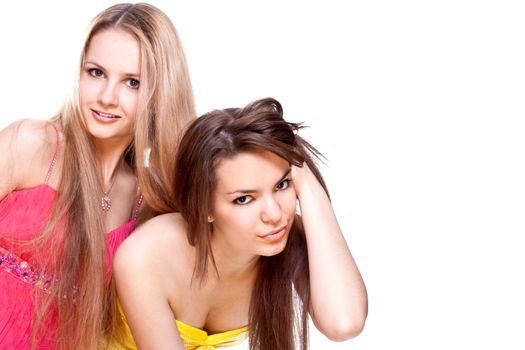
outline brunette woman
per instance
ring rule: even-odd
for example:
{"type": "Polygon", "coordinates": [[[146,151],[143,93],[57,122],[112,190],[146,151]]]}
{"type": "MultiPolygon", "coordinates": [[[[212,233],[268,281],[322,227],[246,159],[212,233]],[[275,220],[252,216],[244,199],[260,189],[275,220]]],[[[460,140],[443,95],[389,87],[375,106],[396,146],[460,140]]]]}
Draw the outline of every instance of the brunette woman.
{"type": "Polygon", "coordinates": [[[307,321],[309,315],[318,329],[331,339],[341,341],[358,335],[363,328],[367,314],[367,294],[363,281],[338,224],[324,182],[314,161],[317,151],[298,135],[299,125],[284,121],[281,106],[275,99],[263,99],[250,104],[245,108],[214,111],[195,120],[183,136],[177,157],[172,196],[175,213],[158,216],[144,224],[119,248],[114,264],[118,294],[132,333],[140,349],[209,349],[234,345],[249,335],[250,349],[271,350],[307,349],[308,344],[307,321]]]}

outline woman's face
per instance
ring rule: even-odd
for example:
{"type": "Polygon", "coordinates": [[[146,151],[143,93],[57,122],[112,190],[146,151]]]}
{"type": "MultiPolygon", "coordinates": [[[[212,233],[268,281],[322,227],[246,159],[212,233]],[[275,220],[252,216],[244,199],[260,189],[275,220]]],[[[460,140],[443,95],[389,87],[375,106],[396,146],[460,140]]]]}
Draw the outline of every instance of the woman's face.
{"type": "Polygon", "coordinates": [[[108,29],[100,32],[93,36],[85,55],[80,77],[79,88],[81,108],[87,129],[95,138],[116,141],[122,140],[127,143],[131,137],[136,116],[140,84],[139,79],[141,71],[141,58],[139,42],[131,35],[121,30],[115,29],[108,29]]]}
{"type": "Polygon", "coordinates": [[[290,164],[282,158],[268,151],[242,153],[230,158],[221,160],[216,167],[216,174],[217,184],[213,201],[213,244],[225,246],[228,252],[240,252],[249,255],[272,256],[282,252],[285,247],[296,210],[296,194],[290,176],[290,164]]]}

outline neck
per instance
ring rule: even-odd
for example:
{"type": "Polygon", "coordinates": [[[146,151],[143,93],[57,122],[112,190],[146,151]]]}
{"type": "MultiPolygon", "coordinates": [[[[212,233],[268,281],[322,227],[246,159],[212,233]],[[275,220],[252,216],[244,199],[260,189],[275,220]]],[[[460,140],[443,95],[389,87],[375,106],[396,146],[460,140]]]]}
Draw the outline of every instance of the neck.
{"type": "Polygon", "coordinates": [[[109,185],[114,177],[121,167],[123,160],[124,153],[129,143],[129,140],[97,140],[95,143],[96,156],[101,170],[102,178],[104,184],[109,185]]]}
{"type": "MultiPolygon", "coordinates": [[[[231,251],[228,251],[220,248],[212,243],[212,249],[217,269],[220,279],[238,279],[251,278],[257,276],[259,256],[255,255],[249,255],[237,254],[231,251]]],[[[216,275],[213,265],[210,264],[210,275],[216,275]]]]}
{"type": "Polygon", "coordinates": [[[103,184],[106,185],[103,187],[107,190],[108,188],[113,182],[118,172],[122,169],[122,165],[125,163],[122,157],[118,158],[114,158],[103,160],[99,160],[100,164],[101,171],[103,184]]]}

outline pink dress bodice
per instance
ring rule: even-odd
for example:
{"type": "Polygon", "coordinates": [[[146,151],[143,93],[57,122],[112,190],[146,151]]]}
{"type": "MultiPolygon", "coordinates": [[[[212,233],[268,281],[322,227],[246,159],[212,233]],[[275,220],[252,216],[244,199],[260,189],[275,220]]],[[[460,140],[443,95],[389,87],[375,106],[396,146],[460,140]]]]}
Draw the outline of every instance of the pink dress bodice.
{"type": "MultiPolygon", "coordinates": [[[[39,290],[45,290],[46,285],[51,279],[42,270],[32,264],[31,260],[35,253],[22,243],[36,237],[41,233],[50,216],[52,208],[57,198],[57,191],[46,184],[52,167],[51,165],[44,184],[33,187],[14,191],[0,201],[0,350],[22,350],[29,349],[31,334],[31,323],[34,314],[33,301],[33,295],[39,290]]],[[[106,261],[107,265],[107,276],[111,275],[112,260],[118,246],[136,228],[136,221],[133,217],[131,220],[106,235],[107,249],[106,261]]],[[[48,337],[39,341],[37,349],[52,349],[53,338],[48,337]]],[[[58,259],[51,251],[48,255],[51,263],[53,259],[58,259]]],[[[47,334],[53,334],[53,329],[48,330],[47,334]]],[[[55,326],[49,325],[51,329],[55,326]]]]}

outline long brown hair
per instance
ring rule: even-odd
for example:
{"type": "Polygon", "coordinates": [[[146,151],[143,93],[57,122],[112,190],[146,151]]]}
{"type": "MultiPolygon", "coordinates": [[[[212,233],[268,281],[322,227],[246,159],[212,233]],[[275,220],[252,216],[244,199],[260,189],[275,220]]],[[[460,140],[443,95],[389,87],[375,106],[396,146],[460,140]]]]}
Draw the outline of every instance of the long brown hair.
{"type": "MultiPolygon", "coordinates": [[[[74,92],[53,120],[62,131],[63,139],[61,146],[62,168],[58,190],[58,197],[49,222],[38,240],[54,247],[60,254],[57,263],[50,268],[55,280],[50,284],[49,295],[37,294],[37,317],[34,324],[33,345],[46,329],[45,324],[55,317],[58,321],[57,349],[93,349],[99,347],[102,339],[113,331],[116,322],[114,288],[108,288],[108,282],[105,278],[106,264],[105,220],[97,200],[102,192],[100,169],[97,168],[92,138],[85,126],[80,108],[78,82],[74,92]],[[56,225],[63,225],[63,235],[57,234],[56,225]]],[[[164,195],[168,190],[173,191],[171,178],[174,170],[173,152],[176,152],[181,131],[195,116],[193,97],[186,60],[176,31],[170,19],[156,7],[143,3],[131,4],[117,4],[103,11],[94,18],[89,26],[80,62],[80,70],[92,38],[99,32],[110,29],[122,30],[132,35],[139,42],[141,50],[141,69],[139,99],[133,138],[123,157],[136,172],[140,189],[144,196],[147,204],[143,211],[148,217],[171,208],[171,197],[164,195]]]]}
{"type": "MultiPolygon", "coordinates": [[[[208,113],[194,121],[185,134],[181,142],[177,158],[174,191],[176,207],[188,224],[188,242],[196,248],[198,254],[193,275],[203,281],[206,277],[209,262],[214,263],[211,246],[212,226],[208,224],[207,215],[212,212],[212,200],[216,185],[215,168],[220,160],[232,157],[240,153],[258,150],[270,151],[298,167],[306,162],[326,191],[326,186],[313,159],[321,155],[307,142],[296,134],[302,125],[284,121],[281,104],[271,97],[253,102],[244,108],[219,110],[208,113]]],[[[296,342],[300,349],[306,349],[308,344],[307,314],[310,297],[308,261],[305,235],[300,216],[296,215],[285,250],[279,254],[271,257],[260,257],[258,275],[252,294],[249,314],[250,340],[250,350],[296,349],[296,342]]]]}

